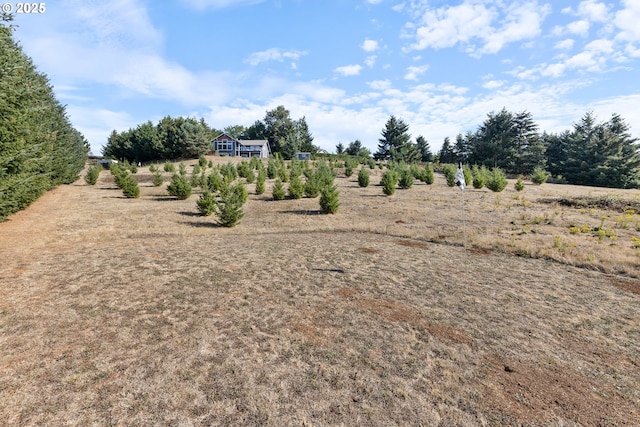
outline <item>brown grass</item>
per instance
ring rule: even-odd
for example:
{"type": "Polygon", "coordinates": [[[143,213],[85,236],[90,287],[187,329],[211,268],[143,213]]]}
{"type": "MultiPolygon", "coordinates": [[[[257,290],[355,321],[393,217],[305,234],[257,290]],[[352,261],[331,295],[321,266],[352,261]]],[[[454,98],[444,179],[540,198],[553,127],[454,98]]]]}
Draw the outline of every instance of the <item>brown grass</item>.
{"type": "MultiPolygon", "coordinates": [[[[269,181],[266,196],[250,195],[241,224],[231,230],[217,226],[215,219],[196,216],[195,195],[185,201],[174,200],[150,184],[146,168],[140,168],[141,199],[127,200],[104,172],[95,188],[79,182],[56,189],[0,226],[0,417],[5,425],[485,425],[640,425],[640,250],[632,248],[639,217],[594,206],[567,206],[538,200],[596,197],[611,194],[635,202],[639,192],[553,185],[529,186],[520,194],[510,187],[498,196],[485,190],[465,190],[465,224],[461,223],[461,193],[447,186],[439,175],[433,186],[417,184],[388,198],[377,185],[361,189],[354,178],[338,177],[341,205],[337,215],[319,215],[318,199],[271,201],[269,181]],[[599,239],[592,231],[570,234],[570,225],[600,227],[602,221],[615,237],[599,239]]],[[[378,183],[381,171],[372,173],[372,184],[378,183]]]]}

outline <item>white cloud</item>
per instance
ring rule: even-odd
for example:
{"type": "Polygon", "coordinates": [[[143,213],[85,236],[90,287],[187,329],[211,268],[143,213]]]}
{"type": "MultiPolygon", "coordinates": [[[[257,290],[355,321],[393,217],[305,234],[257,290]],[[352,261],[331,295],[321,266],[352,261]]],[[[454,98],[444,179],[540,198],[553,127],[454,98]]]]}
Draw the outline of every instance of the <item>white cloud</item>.
{"type": "Polygon", "coordinates": [[[371,68],[372,67],[375,65],[377,57],[376,55],[370,55],[372,56],[368,56],[365,60],[365,65],[366,65],[371,68]]]}
{"type": "Polygon", "coordinates": [[[616,12],[614,23],[620,30],[618,37],[621,40],[631,42],[640,42],[640,3],[636,0],[622,0],[624,8],[616,12]]]}
{"type": "Polygon", "coordinates": [[[366,39],[361,46],[364,51],[369,52],[373,52],[377,50],[378,50],[379,46],[378,42],[376,40],[366,39]]]}
{"type": "Polygon", "coordinates": [[[567,25],[566,30],[568,33],[583,36],[587,36],[590,28],[590,23],[586,20],[578,20],[572,22],[567,25]]]}
{"type": "Polygon", "coordinates": [[[423,74],[429,69],[429,65],[424,65],[422,66],[413,66],[407,67],[407,71],[404,77],[407,80],[417,81],[419,76],[423,74]]]}
{"type": "Polygon", "coordinates": [[[486,89],[492,90],[497,89],[503,86],[504,84],[504,82],[499,80],[490,80],[483,84],[482,86],[486,89]]]}
{"type": "Polygon", "coordinates": [[[607,5],[596,0],[583,0],[578,7],[578,14],[587,18],[592,22],[601,22],[606,23],[609,19],[609,14],[607,5]]]}
{"type": "Polygon", "coordinates": [[[529,40],[540,34],[542,21],[549,14],[551,9],[548,5],[541,5],[536,1],[521,2],[513,4],[503,10],[489,2],[481,2],[469,0],[455,6],[445,6],[437,9],[426,7],[426,11],[420,13],[420,20],[416,23],[410,23],[405,27],[405,31],[414,33],[409,36],[416,39],[405,51],[422,50],[428,48],[441,49],[461,44],[465,46],[467,52],[473,55],[498,53],[507,44],[515,42],[529,40]]]}
{"type": "Polygon", "coordinates": [[[356,65],[350,65],[338,67],[334,69],[334,73],[340,74],[346,77],[347,76],[354,76],[359,75],[363,67],[358,64],[354,64],[356,65]]]}
{"type": "Polygon", "coordinates": [[[391,88],[391,82],[388,80],[377,80],[369,82],[367,84],[371,89],[384,91],[391,88]]]}
{"type": "Polygon", "coordinates": [[[297,60],[308,53],[305,51],[287,51],[277,48],[272,48],[263,51],[251,53],[245,60],[244,62],[254,66],[259,64],[263,62],[273,61],[277,61],[281,62],[286,59],[291,60],[297,60]]]}
{"type": "Polygon", "coordinates": [[[569,50],[574,47],[575,42],[576,41],[570,38],[569,39],[565,39],[556,43],[554,46],[555,49],[564,50],[569,50]]]}

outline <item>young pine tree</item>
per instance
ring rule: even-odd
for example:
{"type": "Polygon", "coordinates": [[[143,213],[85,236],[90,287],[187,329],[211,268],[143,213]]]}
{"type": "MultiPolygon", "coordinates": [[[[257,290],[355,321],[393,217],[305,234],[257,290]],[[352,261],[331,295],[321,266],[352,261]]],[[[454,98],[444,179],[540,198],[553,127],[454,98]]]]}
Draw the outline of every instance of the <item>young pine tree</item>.
{"type": "Polygon", "coordinates": [[[370,182],[370,175],[368,170],[363,167],[364,168],[361,168],[358,174],[358,183],[360,187],[368,187],[368,186],[370,182]]]}
{"type": "Polygon", "coordinates": [[[177,174],[174,174],[171,179],[171,181],[167,187],[168,194],[181,200],[185,200],[189,198],[192,192],[192,188],[188,178],[185,176],[177,174]]]}
{"type": "Polygon", "coordinates": [[[387,169],[383,174],[380,182],[383,188],[383,193],[390,196],[394,194],[398,183],[399,178],[398,174],[395,170],[391,169],[387,169]]]}
{"type": "Polygon", "coordinates": [[[290,198],[295,199],[301,199],[304,194],[304,184],[300,176],[295,174],[291,176],[288,190],[290,198]]]}
{"type": "Polygon", "coordinates": [[[285,191],[284,186],[281,180],[280,179],[276,179],[272,192],[273,199],[276,200],[284,200],[285,196],[285,191]]]}
{"type": "Polygon", "coordinates": [[[337,212],[340,205],[339,198],[339,193],[335,184],[324,187],[321,193],[320,199],[319,203],[321,208],[324,213],[334,214],[337,212]]]}

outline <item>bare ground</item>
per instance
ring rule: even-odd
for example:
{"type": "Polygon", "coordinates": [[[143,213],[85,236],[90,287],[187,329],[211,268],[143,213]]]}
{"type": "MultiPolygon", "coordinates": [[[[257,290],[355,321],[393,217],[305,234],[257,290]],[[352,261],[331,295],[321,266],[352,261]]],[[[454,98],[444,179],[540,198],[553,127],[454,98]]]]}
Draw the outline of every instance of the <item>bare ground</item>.
{"type": "MultiPolygon", "coordinates": [[[[219,228],[213,218],[196,216],[195,195],[186,201],[171,200],[164,189],[151,187],[145,168],[138,173],[143,196],[135,201],[123,198],[105,171],[94,188],[80,182],[54,190],[0,226],[0,417],[6,425],[461,425],[591,426],[640,425],[640,282],[637,278],[640,250],[633,247],[633,237],[639,237],[636,214],[537,202],[539,198],[595,197],[613,190],[531,184],[519,195],[512,186],[499,196],[484,190],[465,191],[464,215],[460,191],[446,187],[441,177],[430,187],[420,183],[387,198],[377,186],[361,189],[353,178],[337,177],[342,203],[338,215],[320,215],[317,199],[272,201],[268,195],[250,196],[242,223],[233,229],[219,228]],[[597,227],[602,223],[615,237],[600,238],[592,232],[569,233],[570,225],[597,227]]],[[[636,201],[639,192],[616,192],[621,197],[636,201]]],[[[376,170],[371,183],[377,184],[380,172],[376,170]]]]}

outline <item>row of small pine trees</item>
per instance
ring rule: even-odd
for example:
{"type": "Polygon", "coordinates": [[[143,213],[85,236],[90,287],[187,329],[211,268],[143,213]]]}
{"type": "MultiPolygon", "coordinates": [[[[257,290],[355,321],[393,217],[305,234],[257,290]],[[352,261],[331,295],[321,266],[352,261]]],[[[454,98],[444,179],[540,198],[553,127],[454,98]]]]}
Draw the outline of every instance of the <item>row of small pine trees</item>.
{"type": "MultiPolygon", "coordinates": [[[[476,165],[471,167],[464,165],[463,170],[466,185],[471,185],[476,189],[481,189],[485,187],[494,192],[500,192],[504,190],[508,183],[505,173],[499,168],[494,168],[490,170],[484,166],[480,167],[476,165]]],[[[540,185],[547,182],[549,175],[543,168],[536,168],[529,179],[535,184],[540,185]]],[[[443,167],[443,173],[449,186],[455,186],[455,175],[457,171],[457,167],[452,164],[445,164],[443,167]]],[[[515,189],[521,192],[524,188],[524,182],[520,176],[515,183],[515,189]]]]}

